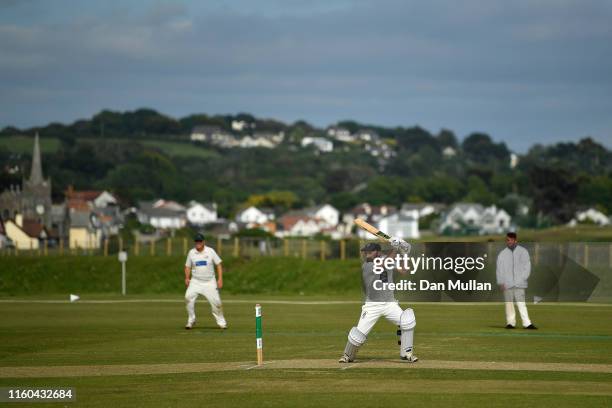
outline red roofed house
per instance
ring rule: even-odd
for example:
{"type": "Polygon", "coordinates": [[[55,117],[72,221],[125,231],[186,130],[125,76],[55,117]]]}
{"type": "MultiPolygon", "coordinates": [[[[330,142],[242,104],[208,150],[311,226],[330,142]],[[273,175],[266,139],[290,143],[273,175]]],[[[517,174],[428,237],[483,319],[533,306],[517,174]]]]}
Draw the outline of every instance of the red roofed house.
{"type": "Polygon", "coordinates": [[[276,234],[279,236],[312,236],[322,232],[322,231],[329,226],[322,220],[308,215],[303,214],[298,211],[288,213],[280,218],[279,223],[282,229],[276,234]]]}

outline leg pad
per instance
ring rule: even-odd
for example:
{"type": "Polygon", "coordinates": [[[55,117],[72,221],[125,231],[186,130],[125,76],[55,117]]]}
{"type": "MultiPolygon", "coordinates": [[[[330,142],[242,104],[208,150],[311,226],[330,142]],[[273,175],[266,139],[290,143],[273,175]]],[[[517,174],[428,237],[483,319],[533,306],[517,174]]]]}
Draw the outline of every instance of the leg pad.
{"type": "Polygon", "coordinates": [[[414,313],[412,309],[408,308],[409,309],[404,310],[401,315],[400,318],[400,326],[401,330],[409,330],[413,329],[416,325],[416,319],[414,313]]]}
{"type": "Polygon", "coordinates": [[[400,319],[400,357],[404,357],[409,356],[413,349],[414,329],[416,325],[416,319],[414,313],[412,309],[407,309],[402,312],[400,319]]]}
{"type": "Polygon", "coordinates": [[[349,361],[353,361],[355,359],[358,349],[365,343],[367,336],[355,327],[353,327],[350,331],[348,336],[348,340],[345,347],[344,354],[348,359],[349,361]]]}

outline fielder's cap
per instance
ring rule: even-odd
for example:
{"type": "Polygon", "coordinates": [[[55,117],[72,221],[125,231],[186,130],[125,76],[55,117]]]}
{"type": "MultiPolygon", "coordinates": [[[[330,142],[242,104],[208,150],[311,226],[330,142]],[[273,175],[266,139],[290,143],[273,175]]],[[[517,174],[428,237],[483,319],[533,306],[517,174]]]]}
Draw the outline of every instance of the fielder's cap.
{"type": "Polygon", "coordinates": [[[380,244],[372,242],[368,243],[361,248],[361,251],[365,252],[380,251],[381,251],[381,247],[380,244]]]}
{"type": "Polygon", "coordinates": [[[197,233],[194,237],[194,241],[204,241],[205,239],[203,234],[201,233],[197,233]]]}

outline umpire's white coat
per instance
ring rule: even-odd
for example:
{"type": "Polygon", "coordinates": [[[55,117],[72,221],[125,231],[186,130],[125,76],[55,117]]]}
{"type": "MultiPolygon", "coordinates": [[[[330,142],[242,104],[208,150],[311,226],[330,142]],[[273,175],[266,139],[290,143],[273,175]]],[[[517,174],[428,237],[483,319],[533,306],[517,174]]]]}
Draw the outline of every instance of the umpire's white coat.
{"type": "Polygon", "coordinates": [[[531,272],[531,265],[528,251],[524,247],[517,245],[514,250],[506,248],[499,253],[497,260],[496,276],[498,285],[503,284],[507,289],[512,288],[519,288],[524,289],[528,287],[527,281],[531,272]]]}

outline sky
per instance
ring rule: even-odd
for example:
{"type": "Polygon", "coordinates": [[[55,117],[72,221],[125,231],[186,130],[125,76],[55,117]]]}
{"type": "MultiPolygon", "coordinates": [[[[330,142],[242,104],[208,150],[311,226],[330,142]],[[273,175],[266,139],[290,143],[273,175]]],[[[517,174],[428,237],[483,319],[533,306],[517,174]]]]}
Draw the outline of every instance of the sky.
{"type": "Polygon", "coordinates": [[[148,107],[177,118],[193,113],[223,114],[243,112],[290,122],[301,119],[323,127],[345,119],[385,126],[421,126],[435,133],[442,129],[452,129],[460,139],[472,132],[485,132],[520,153],[535,143],[548,144],[590,136],[612,148],[612,1],[589,0],[522,0],[400,1],[298,0],[172,1],[0,0],[0,126],[29,127],[90,117],[102,109],[127,110],[148,107]]]}

